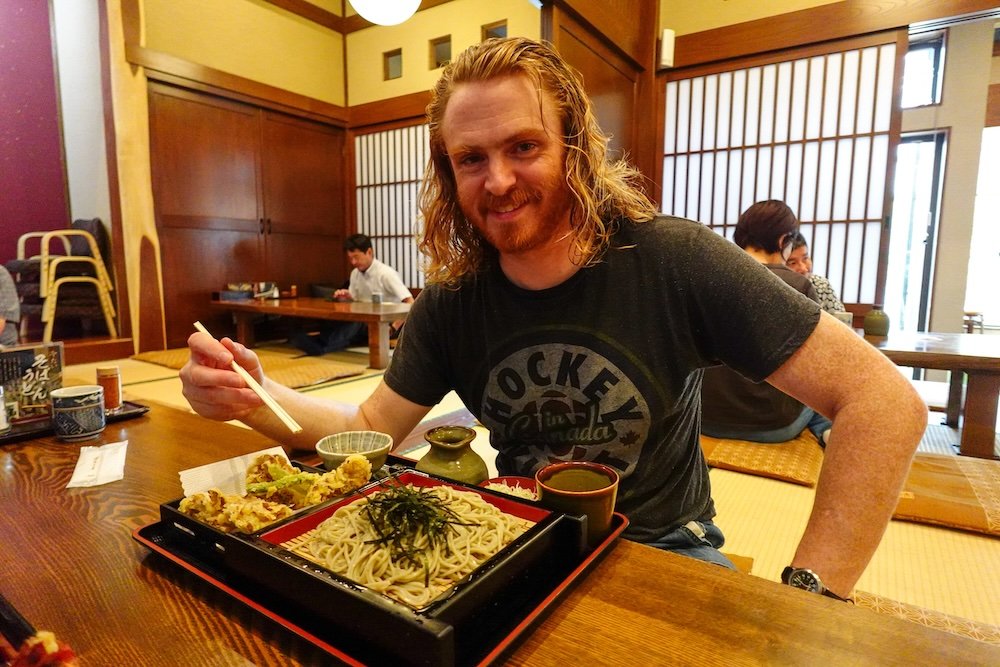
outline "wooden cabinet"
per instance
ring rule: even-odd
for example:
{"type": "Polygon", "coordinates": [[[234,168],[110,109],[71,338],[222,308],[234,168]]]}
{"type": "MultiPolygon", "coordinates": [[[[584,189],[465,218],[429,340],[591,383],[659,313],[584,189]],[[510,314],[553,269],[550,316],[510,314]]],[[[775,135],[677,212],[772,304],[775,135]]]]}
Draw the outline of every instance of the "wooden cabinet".
{"type": "Polygon", "coordinates": [[[344,133],[342,129],[233,101],[160,84],[151,84],[149,97],[153,194],[162,265],[167,347],[184,346],[195,320],[201,320],[217,336],[234,331],[229,316],[208,307],[211,294],[231,282],[276,281],[284,290],[294,283],[304,290],[309,283],[340,282],[346,274],[343,247],[345,231],[344,133]]]}

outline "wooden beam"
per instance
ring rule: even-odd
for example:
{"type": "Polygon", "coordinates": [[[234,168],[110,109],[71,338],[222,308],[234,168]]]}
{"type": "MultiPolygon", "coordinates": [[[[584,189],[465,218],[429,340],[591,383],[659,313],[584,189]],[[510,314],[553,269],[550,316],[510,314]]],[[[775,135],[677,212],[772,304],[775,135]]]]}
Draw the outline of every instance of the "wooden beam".
{"type": "Polygon", "coordinates": [[[318,120],[340,126],[347,122],[348,111],[343,107],[208,67],[165,53],[132,44],[126,44],[126,59],[131,64],[145,67],[149,78],[205,92],[217,94],[271,109],[318,120]]]}
{"type": "Polygon", "coordinates": [[[305,0],[266,0],[270,4],[342,34],[344,33],[345,18],[321,8],[305,0]]]}
{"type": "Polygon", "coordinates": [[[353,130],[369,126],[378,125],[391,122],[398,122],[405,125],[412,119],[417,118],[423,119],[426,114],[426,107],[431,99],[431,91],[420,91],[415,93],[348,107],[349,116],[348,127],[353,130]]]}
{"type": "MultiPolygon", "coordinates": [[[[996,0],[908,0],[893,2],[881,0],[844,0],[812,8],[705,31],[677,36],[675,52],[675,68],[730,59],[742,56],[904,27],[917,23],[932,22],[944,18],[992,11],[997,12],[996,0]]],[[[670,17],[664,17],[668,26],[670,17]]]]}

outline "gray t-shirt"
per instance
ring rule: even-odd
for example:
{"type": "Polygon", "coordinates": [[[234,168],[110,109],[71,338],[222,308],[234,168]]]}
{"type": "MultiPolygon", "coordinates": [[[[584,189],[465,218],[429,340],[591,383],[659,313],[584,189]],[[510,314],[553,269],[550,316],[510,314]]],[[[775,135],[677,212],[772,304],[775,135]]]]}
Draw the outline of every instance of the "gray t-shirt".
{"type": "Polygon", "coordinates": [[[796,293],[740,249],[697,222],[659,217],[654,223],[622,225],[601,263],[581,270],[559,286],[539,291],[523,290],[510,283],[494,263],[453,290],[431,285],[417,299],[384,380],[400,395],[420,405],[435,405],[452,388],[491,433],[491,445],[498,450],[497,467],[502,474],[530,475],[550,460],[595,460],[614,467],[622,477],[616,508],[631,519],[627,537],[648,542],[691,520],[709,520],[715,515],[707,470],[699,444],[702,369],[723,361],[752,378],[764,379],[789,358],[811,333],[820,317],[817,305],[796,293]]]}

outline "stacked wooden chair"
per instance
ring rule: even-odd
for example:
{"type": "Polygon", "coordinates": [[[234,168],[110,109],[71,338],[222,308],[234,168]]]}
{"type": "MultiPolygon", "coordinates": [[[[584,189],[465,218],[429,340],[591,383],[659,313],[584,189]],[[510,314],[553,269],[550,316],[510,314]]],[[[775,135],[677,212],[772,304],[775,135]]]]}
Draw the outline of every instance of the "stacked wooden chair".
{"type": "Polygon", "coordinates": [[[70,229],[26,233],[19,237],[17,259],[6,262],[6,267],[14,278],[21,304],[21,339],[27,340],[30,317],[38,317],[44,326],[43,342],[51,341],[56,318],[74,318],[79,319],[84,336],[97,335],[92,322],[103,320],[108,335],[116,338],[115,309],[110,294],[114,288],[106,262],[108,255],[107,234],[100,219],[75,220],[70,229]]]}

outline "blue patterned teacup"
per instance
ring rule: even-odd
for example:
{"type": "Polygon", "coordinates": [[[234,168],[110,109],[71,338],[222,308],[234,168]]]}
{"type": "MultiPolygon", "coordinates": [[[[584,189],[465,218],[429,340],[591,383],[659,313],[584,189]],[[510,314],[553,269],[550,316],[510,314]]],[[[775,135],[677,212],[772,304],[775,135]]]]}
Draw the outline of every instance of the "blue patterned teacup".
{"type": "Polygon", "coordinates": [[[51,392],[52,410],[52,425],[56,436],[62,440],[71,441],[86,440],[97,436],[104,430],[106,423],[105,419],[103,387],[96,385],[85,385],[56,389],[51,392]]]}

